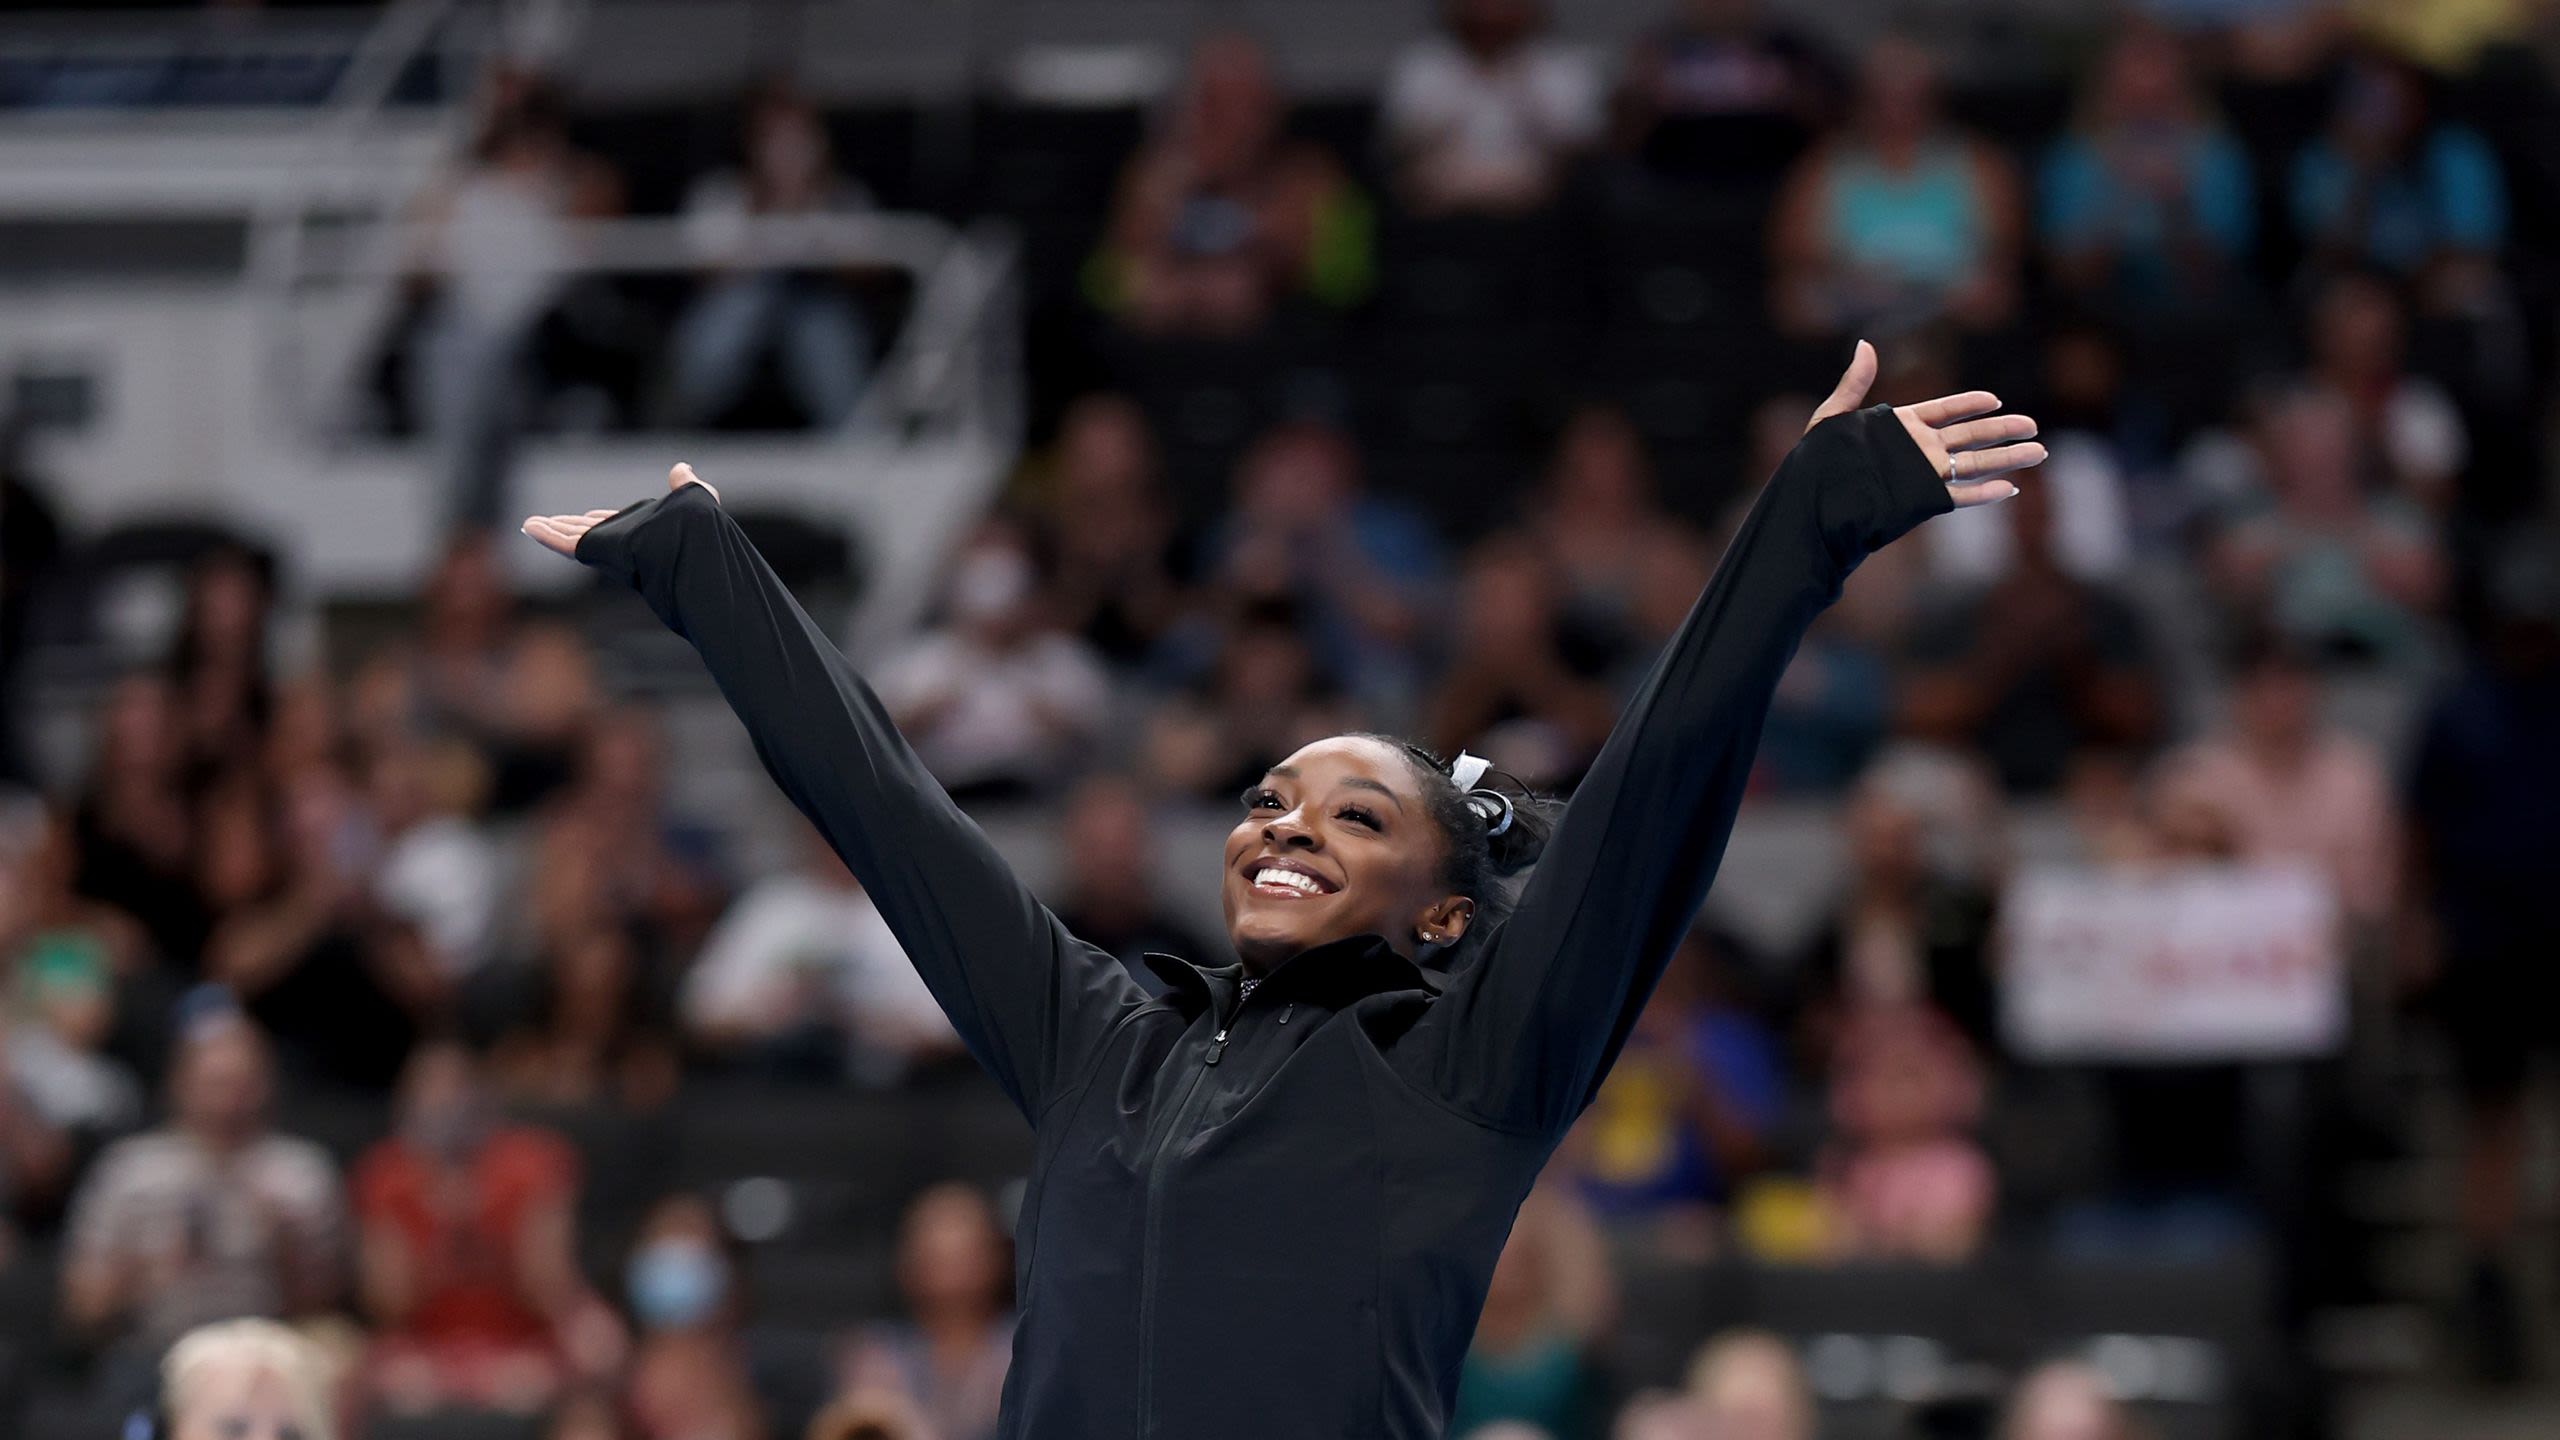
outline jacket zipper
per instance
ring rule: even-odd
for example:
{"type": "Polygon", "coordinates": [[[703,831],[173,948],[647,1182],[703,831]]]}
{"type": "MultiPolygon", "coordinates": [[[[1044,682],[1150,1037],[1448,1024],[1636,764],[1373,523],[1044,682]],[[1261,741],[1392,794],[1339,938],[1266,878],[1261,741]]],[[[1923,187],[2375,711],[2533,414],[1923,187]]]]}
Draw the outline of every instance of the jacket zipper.
{"type": "Polygon", "coordinates": [[[1142,1404],[1139,1436],[1153,1436],[1155,1391],[1153,1366],[1157,1257],[1160,1248],[1163,1194],[1168,1168],[1163,1161],[1166,1148],[1176,1137],[1185,1133],[1207,1069],[1218,1063],[1233,1027],[1247,1000],[1239,1000],[1235,1009],[1217,1028],[1202,1064],[1193,1068],[1180,1100],[1146,1153],[1146,1213],[1141,1272],[1141,1306],[1139,1320],[1139,1352],[1144,1370],[1141,1375],[1142,1404]]]}

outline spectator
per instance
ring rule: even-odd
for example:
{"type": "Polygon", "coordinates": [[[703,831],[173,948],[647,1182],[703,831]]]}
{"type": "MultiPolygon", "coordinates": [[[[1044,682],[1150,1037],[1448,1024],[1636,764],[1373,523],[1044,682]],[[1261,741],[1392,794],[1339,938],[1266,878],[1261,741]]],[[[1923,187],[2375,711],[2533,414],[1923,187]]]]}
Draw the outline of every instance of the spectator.
{"type": "Polygon", "coordinates": [[[78,893],[137,919],[150,933],[151,948],[172,968],[187,974],[198,966],[211,917],[196,885],[193,838],[197,822],[184,759],[184,741],[173,689],[159,677],[135,674],[120,680],[109,694],[97,727],[97,744],[74,816],[78,893]]]}
{"type": "Polygon", "coordinates": [[[1793,1350],[1774,1334],[1751,1330],[1728,1330],[1708,1340],[1690,1364],[1685,1394],[1699,1427],[1699,1440],[1813,1440],[1817,1430],[1814,1399],[1804,1371],[1793,1350]]]}
{"type": "Polygon", "coordinates": [[[595,1324],[601,1318],[577,1268],[578,1158],[560,1138],[543,1130],[501,1123],[468,1051],[448,1040],[419,1046],[403,1074],[395,1131],[366,1152],[353,1171],[350,1186],[359,1235],[358,1294],[365,1316],[376,1328],[367,1387],[382,1407],[401,1415],[451,1407],[530,1413],[549,1402],[561,1383],[573,1323],[595,1324]]]}
{"type": "Polygon", "coordinates": [[[1993,1033],[1996,1005],[1986,956],[1994,904],[1975,879],[1929,847],[1933,817],[1892,770],[1878,767],[1854,789],[1842,819],[1852,872],[1847,891],[1833,906],[1796,970],[1809,991],[1806,1012],[1817,1057],[1835,1056],[1848,1028],[1868,1012],[1925,1004],[1953,1018],[1966,1034],[1987,1045],[1993,1033]]]}
{"type": "Polygon", "coordinates": [[[266,1118],[273,1076],[264,1039],[240,1012],[220,1006],[199,1010],[182,1030],[166,1125],[110,1146],[75,1195],[69,1218],[61,1317],[75,1334],[111,1346],[105,1378],[110,1390],[134,1391],[138,1369],[183,1331],[211,1320],[244,1316],[293,1316],[318,1310],[338,1300],[344,1282],[345,1224],[335,1167],[317,1145],[270,1131],[266,1118]]]}
{"type": "Polygon", "coordinates": [[[1054,627],[1040,603],[1040,578],[1026,541],[1008,525],[990,524],[961,551],[947,583],[947,617],[942,627],[921,637],[882,669],[878,688],[899,727],[947,790],[963,801],[1019,798],[1054,792],[1101,737],[1109,696],[1107,676],[1087,643],[1054,627]]]}
{"type": "Polygon", "coordinates": [[[270,671],[270,610],[275,592],[272,557],[227,545],[200,558],[189,572],[185,605],[168,669],[186,733],[185,747],[191,767],[200,772],[255,762],[273,709],[274,688],[270,671]]]}
{"type": "Polygon", "coordinates": [[[759,1440],[769,1432],[745,1359],[741,1332],[745,1307],[732,1246],[711,1205],[696,1195],[678,1194],[658,1202],[642,1225],[625,1271],[626,1291],[640,1333],[630,1367],[627,1404],[638,1440],[759,1440]]]}
{"type": "Polygon", "coordinates": [[[1972,332],[2006,326],[2016,310],[2022,207],[2016,176],[1994,150],[1954,129],[1941,114],[1935,61],[1909,39],[1888,38],[1869,49],[1848,126],[1797,165],[1773,217],[1774,315],[1782,330],[1808,339],[1902,331],[1945,318],[1972,332]]]}
{"type": "Polygon", "coordinates": [[[419,1031],[438,1016],[451,991],[415,928],[384,911],[367,888],[379,855],[380,837],[343,776],[325,771],[302,778],[283,796],[270,796],[253,776],[228,780],[207,795],[203,863],[209,872],[205,890],[222,915],[206,947],[205,976],[229,988],[252,1017],[273,1037],[297,1077],[386,1092],[419,1031]]]}
{"type": "Polygon", "coordinates": [[[2084,96],[2076,130],[2054,146],[2044,162],[2039,227],[2061,287],[2123,323],[2154,328],[2165,322],[2231,317],[2228,307],[2254,244],[2254,188],[2246,155],[2237,140],[2211,116],[2185,61],[2177,36],[2137,20],[2119,36],[2084,96]]]}
{"type": "Polygon", "coordinates": [[[2001,1419],[1997,1440],[2133,1440],[2139,1434],[2123,1407],[2115,1400],[2110,1379],[2092,1365],[2076,1361],[2054,1361],[2035,1368],[2020,1380],[2001,1419]]]}
{"type": "Polygon", "coordinates": [[[1568,790],[1596,755],[1614,726],[1619,698],[1603,680],[1608,656],[1602,645],[1578,642],[1567,623],[1560,579],[1540,547],[1524,537],[1488,541],[1470,557],[1457,595],[1454,652],[1441,676],[1423,732],[1441,754],[1476,749],[1535,789],[1568,790]]]}
{"type": "Polygon", "coordinates": [[[1587,404],[1574,413],[1560,438],[1540,492],[1533,500],[1522,528],[1526,537],[1549,553],[1563,588],[1564,622],[1573,630],[1611,648],[1629,666],[1650,665],[1655,637],[1638,615],[1639,597],[1649,575],[1659,571],[1696,572],[1708,564],[1703,537],[1664,506],[1640,436],[1620,410],[1587,404]]]}
{"type": "Polygon", "coordinates": [[[1353,708],[1308,642],[1308,626],[1297,608],[1286,601],[1231,602],[1222,639],[1203,678],[1158,706],[1150,718],[1145,761],[1152,781],[1162,788],[1205,800],[1230,800],[1313,735],[1343,732],[1355,725],[1353,708]]]}
{"type": "Polygon", "coordinates": [[[516,433],[529,421],[525,397],[534,393],[536,329],[556,313],[587,319],[597,296],[574,285],[569,275],[579,256],[573,224],[621,210],[620,183],[605,165],[573,146],[560,99],[545,80],[503,69],[495,77],[467,158],[430,193],[420,210],[427,250],[415,258],[426,319],[411,366],[409,404],[439,448],[452,517],[458,524],[487,529],[506,513],[505,490],[516,433]]]}
{"type": "Polygon", "coordinates": [[[1184,596],[1177,566],[1176,522],[1161,487],[1155,443],[1142,412],[1125,397],[1098,394],[1082,397],[1067,408],[1041,492],[1044,537],[1054,559],[1047,587],[1047,608],[1062,630],[1082,637],[1106,660],[1121,668],[1141,664],[1176,618],[1184,596]]]}
{"type": "Polygon", "coordinates": [[[765,1074],[830,1084],[850,1076],[868,1085],[894,1083],[915,1068],[957,1054],[958,1043],[947,1020],[860,884],[815,828],[802,826],[798,867],[761,878],[741,895],[716,925],[682,983],[681,1011],[690,1039],[709,1052],[765,1074]]]}
{"type": "Polygon", "coordinates": [[[1412,214],[1479,213],[1513,216],[1541,208],[1553,199],[1571,159],[1598,139],[1604,124],[1601,80],[1587,57],[1541,37],[1546,18],[1541,0],[1443,0],[1443,33],[1416,43],[1396,58],[1380,113],[1401,199],[1412,214]]]}
{"type": "Polygon", "coordinates": [[[1208,37],[1195,49],[1175,103],[1154,136],[1129,163],[1120,180],[1103,247],[1088,274],[1097,302],[1130,329],[1144,335],[1236,338],[1260,331],[1283,303],[1302,298],[1337,307],[1360,299],[1369,286],[1369,219],[1365,202],[1329,156],[1282,134],[1282,112],[1261,47],[1249,38],[1229,33],[1208,37]]]}
{"type": "Polygon", "coordinates": [[[80,897],[70,888],[75,858],[68,824],[33,807],[0,821],[0,975],[9,979],[6,1019],[0,1019],[0,1213],[48,1213],[69,1177],[76,1143],[102,1140],[130,1128],[142,1114],[140,1089],[130,1069],[107,1051],[120,1025],[120,988],[139,1002],[156,998],[143,971],[148,955],[139,926],[129,917],[80,897]]]}
{"type": "Polygon", "coordinates": [[[2418,888],[2441,971],[2435,998],[2451,1040],[2468,1111],[2461,1203],[2462,1226],[2473,1256],[2464,1301],[2469,1357],[2486,1379],[2511,1381],[2524,1371],[2526,1338],[2515,1280],[2508,1272],[2518,1239],[2518,1193],[2526,1151],[2523,1093],[2535,1057],[2560,1049],[2560,995],[2550,957],[2560,954],[2560,911],[2552,904],[2551,879],[2560,872],[2560,756],[2548,739],[2560,730],[2560,584],[2550,535],[2526,531],[2512,537],[2491,574],[2492,623],[2485,642],[2427,706],[2408,785],[2418,888]]]}
{"type": "Polygon", "coordinates": [[[667,798],[669,766],[664,735],[651,712],[633,709],[596,723],[586,735],[573,783],[555,796],[545,813],[538,843],[538,864],[588,865],[602,882],[604,913],[627,925],[650,946],[650,958],[663,968],[692,955],[718,916],[728,893],[721,840],[711,827],[675,813],[667,798]]]}
{"type": "Polygon", "coordinates": [[[1584,1199],[1603,1220],[1641,1236],[1652,1250],[1704,1256],[1717,1245],[1716,1222],[1738,1183],[1766,1162],[1787,1102],[1781,1047],[1758,1019],[1732,1001],[1729,943],[1692,929],[1641,1014],[1617,1061],[1566,1145],[1584,1199]]]}
{"type": "MultiPolygon", "coordinates": [[[[558,925],[534,968],[532,994],[523,1014],[506,1027],[490,1057],[497,1088],[518,1102],[574,1107],[611,1103],[636,1111],[654,1110],[672,1094],[679,1073],[661,998],[642,965],[630,933],[588,905],[562,906],[562,913],[589,915],[589,920],[558,925]]],[[[565,879],[553,882],[557,891],[601,888],[593,882],[565,879]]]]}
{"type": "Polygon", "coordinates": [[[2368,53],[2351,61],[2342,72],[2327,129],[2296,156],[2290,177],[2294,225],[2313,247],[2315,260],[2333,266],[2372,265],[2416,283],[2429,311],[2459,308],[2478,299],[2494,285],[2496,255],[2506,240],[2507,198],[2499,163],[2486,141],[2470,128],[2435,117],[2422,73],[2407,64],[2368,53]]]}
{"type": "Polygon", "coordinates": [[[2030,484],[2002,508],[2009,522],[2012,563],[1996,580],[1940,599],[1917,622],[1907,648],[1909,670],[1900,704],[1901,726],[1922,739],[1976,748],[1987,756],[2013,792],[2048,793],[2061,783],[2071,754],[2091,745],[2141,748],[2153,742],[2161,726],[2161,700],[2141,625],[2132,609],[2116,596],[2071,574],[2058,521],[2059,501],[2045,484],[2030,484]]]}
{"type": "Polygon", "coordinates": [[[2287,639],[2329,659],[2406,662],[2418,657],[2443,582],[2442,561],[2430,521],[2413,503],[2392,494],[2367,497],[2357,470],[2355,417],[2346,400],[2334,394],[2297,391],[2277,399],[2259,422],[2259,451],[2268,491],[2237,506],[2208,557],[2210,574],[2230,610],[2243,617],[2261,616],[2287,639]]]}
{"type": "Polygon", "coordinates": [[[1980,1067],[1962,1034],[1939,1013],[1917,1003],[1870,1008],[1849,1021],[1834,1051],[1831,1103],[1834,1140],[1822,1163],[1823,1189],[1839,1252],[1850,1257],[1957,1263],[1970,1258],[1987,1236],[1996,1186],[1988,1159],[1969,1132],[1981,1115],[1984,1097],[1980,1067]]]}
{"type": "Polygon", "coordinates": [[[490,807],[501,818],[524,814],[571,778],[586,728],[600,708],[590,656],[572,634],[558,628],[521,622],[495,554],[490,534],[463,530],[451,537],[425,587],[417,635],[373,657],[362,670],[351,698],[360,739],[377,746],[413,735],[456,734],[482,750],[492,772],[490,807]]]}
{"type": "Polygon", "coordinates": [[[1475,1337],[1463,1367],[1449,1432],[1455,1438],[1483,1432],[1504,1421],[1534,1426],[1559,1440],[1597,1440],[1603,1419],[1593,1347],[1615,1319],[1617,1296],[1604,1241],[1592,1218],[1566,1188],[1543,1183],[1526,1198],[1493,1275],[1475,1337]]]}
{"type": "Polygon", "coordinates": [[[1640,39],[1629,56],[1618,99],[1617,134],[1648,171],[1672,180],[1736,183],[1757,191],[1773,187],[1827,121],[1838,83],[1833,62],[1810,38],[1771,14],[1765,0],[1680,0],[1670,19],[1640,39]]]}
{"type": "Polygon", "coordinates": [[[165,1440],[335,1440],[339,1430],[327,1359],[319,1346],[290,1329],[265,1319],[234,1319],[203,1326],[178,1339],[161,1365],[158,1408],[167,1418],[165,1440]]]}
{"type": "Polygon", "coordinates": [[[1160,993],[1164,984],[1144,965],[1144,955],[1157,952],[1195,961],[1221,953],[1163,905],[1155,880],[1159,868],[1152,841],[1154,821],[1145,792],[1130,778],[1106,775],[1088,779],[1072,792],[1063,807],[1062,860],[1065,871],[1057,913],[1070,934],[1115,956],[1150,993],[1160,993]]]}
{"type": "Polygon", "coordinates": [[[2252,641],[2239,660],[2229,723],[2166,759],[2164,783],[2222,810],[2240,858],[2251,860],[2301,859],[2317,863],[2331,879],[2344,914],[2360,927],[2385,922],[2396,913],[2400,873],[2398,821],[2381,757],[2370,743],[2324,724],[2320,715],[2321,685],[2308,656],[2272,636],[2252,641]]]}
{"type": "Polygon", "coordinates": [[[491,953],[502,887],[501,856],[479,819],[488,787],[488,770],[477,753],[459,740],[416,741],[403,738],[374,749],[366,775],[366,791],[374,820],[382,830],[382,849],[372,884],[374,899],[388,913],[415,928],[431,949],[435,970],[449,984],[460,984],[477,972],[491,953]]]}
{"type": "Polygon", "coordinates": [[[905,1324],[868,1327],[851,1343],[842,1368],[845,1391],[904,1397],[937,1440],[993,1440],[1012,1343],[1011,1253],[990,1203],[977,1189],[955,1182],[932,1186],[909,1206],[899,1239],[897,1281],[910,1317],[905,1324]]]}
{"type": "Polygon", "coordinates": [[[2309,321],[2309,382],[2346,400],[2354,415],[2367,490],[2385,490],[2440,514],[2449,506],[2469,455],[2469,437],[2461,414],[2445,391],[2427,379],[2408,373],[2405,364],[2406,320],[2397,293],[2376,276],[2349,272],[2330,279],[2320,291],[2309,321]]]}
{"type": "MultiPolygon", "coordinates": [[[[739,166],[697,180],[684,203],[689,246],[705,261],[705,273],[672,338],[673,386],[677,423],[693,426],[715,423],[733,411],[768,352],[777,357],[783,381],[806,424],[830,430],[848,418],[863,386],[872,345],[861,312],[838,279],[821,265],[779,266],[769,262],[775,243],[750,234],[751,224],[771,230],[797,222],[821,235],[826,221],[871,209],[868,190],[837,170],[823,116],[783,81],[759,86],[744,108],[739,166]]],[[[802,233],[788,228],[775,239],[786,245],[802,233]]]]}
{"type": "Polygon", "coordinates": [[[1354,688],[1353,696],[1371,708],[1395,715],[1410,708],[1419,685],[1420,653],[1444,566],[1439,540],[1421,515],[1405,505],[1365,491],[1359,453],[1347,435],[1310,421],[1282,425],[1258,439],[1236,470],[1232,509],[1209,543],[1216,579],[1233,597],[1283,602],[1303,613],[1308,640],[1323,671],[1354,688]]]}

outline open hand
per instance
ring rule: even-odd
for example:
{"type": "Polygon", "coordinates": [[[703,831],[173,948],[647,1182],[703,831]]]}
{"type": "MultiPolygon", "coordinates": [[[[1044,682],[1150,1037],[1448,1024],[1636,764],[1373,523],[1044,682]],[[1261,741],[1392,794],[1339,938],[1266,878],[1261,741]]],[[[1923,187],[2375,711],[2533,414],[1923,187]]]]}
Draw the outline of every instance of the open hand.
{"type": "MultiPolygon", "coordinates": [[[[556,553],[574,558],[578,542],[587,531],[618,512],[614,510],[591,510],[581,514],[528,517],[521,528],[523,532],[556,553]]],[[[715,501],[719,498],[717,490],[700,479],[688,464],[679,462],[669,473],[668,488],[671,493],[689,484],[700,485],[711,493],[715,501]]]]}
{"type": "MultiPolygon", "coordinates": [[[[2047,457],[2046,448],[2031,439],[2039,432],[2035,420],[2024,415],[1995,415],[2001,401],[1988,391],[1971,391],[1895,408],[1895,414],[1947,484],[1955,505],[1960,508],[1996,502],[2018,494],[2018,485],[2000,477],[2040,465],[2047,457]]],[[[1829,397],[1817,408],[1807,429],[1826,419],[1858,408],[1876,377],[1879,363],[1873,346],[1860,339],[1851,363],[1829,397]]]]}

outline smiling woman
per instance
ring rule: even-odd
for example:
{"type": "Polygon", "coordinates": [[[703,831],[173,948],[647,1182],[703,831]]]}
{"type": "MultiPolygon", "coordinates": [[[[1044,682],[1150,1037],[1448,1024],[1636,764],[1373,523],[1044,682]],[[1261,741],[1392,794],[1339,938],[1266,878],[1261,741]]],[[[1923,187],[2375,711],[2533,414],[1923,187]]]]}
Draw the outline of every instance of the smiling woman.
{"type": "Polygon", "coordinates": [[[1275,767],[1243,797],[1246,815],[1229,836],[1222,899],[1227,929],[1239,959],[1250,973],[1269,972],[1300,952],[1344,935],[1377,935],[1399,954],[1424,957],[1457,944],[1474,924],[1495,920],[1501,882],[1536,859],[1549,827],[1548,803],[1519,790],[1494,788],[1474,756],[1447,762],[1412,741],[1358,733],[1312,742],[1275,767]]]}
{"type": "Polygon", "coordinates": [[[963,1039],[1034,1124],[1038,1148],[1017,1231],[1018,1324],[1000,1434],[1044,1440],[1441,1436],[1495,1260],[1534,1178],[1606,1072],[1714,876],[1777,680],[1806,630],[1862,558],[1935,514],[2016,494],[2006,474],[2042,462],[2034,425],[1978,391],[1910,407],[1857,409],[1876,371],[1866,345],[1764,493],[1549,835],[1543,806],[1484,783],[1484,766],[1371,735],[1309,743],[1260,779],[1225,847],[1223,890],[1232,961],[1148,956],[1168,991],[1151,998],[1112,956],[1069,935],[924,771],[873,693],[798,606],[687,466],[676,467],[668,495],[624,510],[528,520],[527,534],[630,585],[701,654],[775,779],[859,877],[963,1039]],[[1500,881],[1534,857],[1537,865],[1507,908],[1500,881]]]}

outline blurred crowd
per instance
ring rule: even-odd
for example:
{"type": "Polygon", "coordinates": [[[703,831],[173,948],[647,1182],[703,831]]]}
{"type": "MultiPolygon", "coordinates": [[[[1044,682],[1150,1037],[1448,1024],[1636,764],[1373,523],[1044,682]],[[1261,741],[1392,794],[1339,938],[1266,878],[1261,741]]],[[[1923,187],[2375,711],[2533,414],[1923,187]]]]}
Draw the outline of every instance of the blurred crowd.
{"type": "MultiPolygon", "coordinates": [[[[1809,920],[1778,937],[1709,907],[1496,1272],[1453,1433],[1504,1440],[1797,1440],[1821,1424],[1797,1351],[1756,1330],[1716,1335],[1676,1386],[1630,1394],[1604,1363],[1627,1268],[1662,1259],[1959,1266],[2011,1242],[2105,1256],[2275,1254],[2286,1325],[2361,1284],[2332,1183],[2411,1029],[2451,1040],[2465,1107],[2463,1336],[2489,1379],[2527,1365],[2513,1266],[2530,1062],[2553,1047],[2560,860],[2560,556],[2546,521],[2550,278],[2519,243],[2552,220],[2527,201],[2556,97],[2533,32],[2455,5],[2139,6],[2095,40],[2051,123],[1978,127],[1925,36],[1837,55],[1749,0],[1679,0],[1614,70],[1550,38],[1535,0],[1448,0],[1441,27],[1395,60],[1365,155],[1304,136],[1252,39],[1205,39],[1069,263],[1079,344],[1040,352],[1041,432],[998,504],[953,555],[929,624],[867,668],[919,755],[968,807],[1052,827],[1060,865],[1046,898],[1075,932],[1119,955],[1218,953],[1197,909],[1158,888],[1160,843],[1312,735],[1386,728],[1566,794],[1856,336],[1878,342],[1895,403],[1986,383],[2042,421],[2053,459],[2013,502],[1940,520],[1862,566],[1786,673],[1745,814],[1821,816],[1837,871],[1790,875],[1809,920]],[[1752,217],[1705,273],[1761,276],[1722,376],[1738,426],[1712,473],[1661,440],[1658,414],[1548,354],[1520,483],[1417,490],[1342,396],[1411,257],[1381,236],[1487,235],[1543,258],[1557,230],[1627,204],[1752,217]],[[2174,867],[2307,866],[2331,906],[2348,1038],[2310,1058],[2037,1066],[2002,1015],[2004,892],[2027,862],[2130,875],[2174,867]],[[1203,471],[1180,416],[1114,368],[1154,354],[1269,353],[1279,334],[1294,396],[1203,471]]],[[[0,1203],[14,1284],[105,1406],[138,1402],[172,1337],[221,1316],[288,1316],[331,1341],[351,1413],[515,1412],[565,1440],[747,1440],[786,1433],[741,1336],[754,1318],[731,1215],[705,1194],[648,1196],[627,1235],[579,1235],[582,1154],[543,1115],[658,1111],[699,1081],[898,1092],[969,1065],[860,886],[812,834],[787,867],[747,866],[729,817],[682,813],[658,716],[612,690],[589,633],[510,594],[488,529],[461,525],[406,624],[359,654],[302,643],[288,558],[222,545],[194,560],[168,652],[113,684],[76,777],[34,774],[0,812],[0,1203]],[[273,1122],[278,1092],[371,1096],[390,1128],[347,1167],[273,1122]]],[[[458,517],[495,519],[506,448],[541,424],[843,424],[877,344],[857,276],[711,263],[642,346],[621,295],[577,271],[564,223],[622,203],[545,82],[510,73],[417,232],[453,249],[421,272],[381,387],[387,411],[442,447],[458,517]]],[[[810,1435],[970,1440],[990,1434],[1011,1324],[1004,1197],[921,1175],[897,1245],[897,1312],[848,1317],[824,1358],[810,1435]]],[[[777,87],[750,100],[738,164],[698,178],[683,206],[710,251],[744,218],[842,213],[870,204],[808,103],[777,87]]],[[[2068,1358],[2028,1373],[1978,1425],[2015,1440],[2137,1436],[2106,1375],[2068,1358]]],[[[5,577],[23,599],[53,558],[40,487],[11,475],[5,577]]]]}

